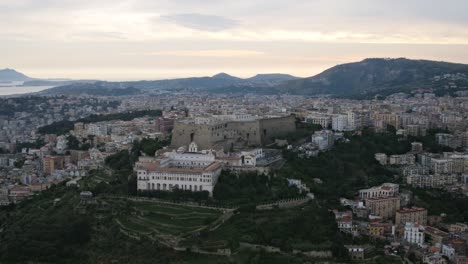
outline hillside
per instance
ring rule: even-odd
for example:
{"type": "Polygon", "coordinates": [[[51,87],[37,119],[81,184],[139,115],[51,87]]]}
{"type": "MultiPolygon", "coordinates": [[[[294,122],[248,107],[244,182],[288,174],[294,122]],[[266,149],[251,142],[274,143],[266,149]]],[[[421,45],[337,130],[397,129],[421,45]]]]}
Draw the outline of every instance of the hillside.
{"type": "Polygon", "coordinates": [[[282,74],[260,74],[250,78],[245,79],[229,75],[225,73],[219,73],[210,77],[195,77],[174,79],[158,80],[148,81],[126,82],[121,83],[125,86],[131,85],[132,86],[139,89],[165,89],[172,90],[176,89],[197,90],[207,90],[225,87],[269,87],[281,84],[286,81],[298,79],[298,78],[290,75],[282,74]]]}
{"type": "Polygon", "coordinates": [[[0,70],[0,82],[16,82],[29,81],[34,79],[23,74],[12,69],[9,69],[8,68],[0,70]]]}
{"type": "Polygon", "coordinates": [[[117,84],[105,82],[100,82],[88,83],[74,83],[62,86],[54,87],[40,92],[40,94],[82,94],[104,96],[114,96],[135,95],[141,93],[140,90],[130,86],[123,87],[117,84]]]}
{"type": "Polygon", "coordinates": [[[115,82],[96,82],[94,83],[66,85],[53,88],[42,92],[46,94],[65,94],[89,92],[91,91],[95,94],[98,90],[103,88],[116,90],[125,88],[129,88],[149,91],[152,90],[169,90],[173,91],[182,90],[205,90],[207,91],[233,87],[272,87],[280,84],[286,81],[298,79],[298,78],[290,75],[280,74],[261,74],[250,78],[244,79],[229,75],[225,73],[220,73],[210,77],[196,77],[173,79],[143,81],[115,82]]]}
{"type": "Polygon", "coordinates": [[[276,93],[286,93],[308,95],[326,94],[344,96],[351,96],[382,93],[385,94],[402,91],[408,91],[421,88],[436,88],[439,84],[434,83],[434,77],[446,74],[454,74],[461,73],[468,77],[468,65],[444,62],[421,60],[413,60],[401,58],[395,59],[366,59],[360,62],[350,63],[335,66],[315,76],[297,80],[288,81],[274,88],[276,93]]]}

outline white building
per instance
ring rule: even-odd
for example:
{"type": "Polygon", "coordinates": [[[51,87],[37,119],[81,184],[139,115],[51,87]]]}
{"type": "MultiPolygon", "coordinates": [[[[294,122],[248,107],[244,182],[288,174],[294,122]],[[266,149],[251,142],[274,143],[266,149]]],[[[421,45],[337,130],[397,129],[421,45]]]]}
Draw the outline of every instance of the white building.
{"type": "Polygon", "coordinates": [[[389,183],[385,183],[380,186],[374,187],[367,189],[365,189],[359,190],[359,194],[360,198],[364,199],[369,198],[380,198],[391,197],[396,196],[399,192],[399,185],[397,184],[389,183]]]}
{"type": "Polygon", "coordinates": [[[214,124],[222,122],[237,121],[253,121],[257,119],[259,117],[248,114],[236,113],[238,114],[226,115],[214,115],[207,117],[195,117],[194,121],[196,125],[197,124],[214,124]]]}
{"type": "Polygon", "coordinates": [[[443,244],[442,247],[442,255],[446,256],[448,258],[452,261],[456,255],[455,248],[450,245],[443,244]]]}
{"type": "Polygon", "coordinates": [[[178,151],[168,152],[164,153],[161,157],[141,157],[135,166],[138,182],[137,189],[146,191],[155,190],[171,191],[177,189],[196,191],[208,191],[211,196],[221,171],[221,164],[215,161],[215,156],[209,151],[199,152],[195,143],[191,143],[189,147],[189,152],[178,151]]]}
{"type": "Polygon", "coordinates": [[[424,246],[424,238],[425,236],[424,231],[424,227],[421,225],[414,223],[410,222],[406,222],[404,233],[404,240],[412,244],[416,244],[420,246],[424,246]]]}
{"type": "Polygon", "coordinates": [[[335,215],[335,219],[337,223],[339,230],[343,232],[351,232],[353,227],[353,222],[352,211],[343,211],[333,210],[333,212],[335,215]]]}
{"type": "Polygon", "coordinates": [[[103,123],[91,123],[93,124],[89,124],[87,128],[87,135],[102,136],[108,135],[109,129],[107,124],[103,123]]]}
{"type": "Polygon", "coordinates": [[[347,113],[347,126],[349,130],[356,130],[360,128],[361,128],[361,119],[359,114],[352,111],[351,111],[347,113]]]}
{"type": "Polygon", "coordinates": [[[316,131],[312,136],[312,143],[314,143],[319,149],[320,150],[326,150],[332,147],[334,143],[334,135],[332,131],[328,130],[322,130],[320,131],[316,131]]]}
{"type": "Polygon", "coordinates": [[[68,146],[67,147],[68,142],[65,136],[61,135],[62,136],[57,137],[56,149],[57,153],[61,154],[65,153],[66,150],[68,146]]]}
{"type": "Polygon", "coordinates": [[[453,174],[437,174],[435,175],[410,175],[406,177],[406,181],[408,185],[419,188],[438,188],[455,184],[459,181],[457,175],[453,174]]]}
{"type": "Polygon", "coordinates": [[[444,146],[453,147],[457,145],[455,141],[456,141],[456,139],[454,135],[443,133],[437,133],[435,136],[438,144],[444,146]]]}
{"type": "Polygon", "coordinates": [[[332,120],[332,118],[328,115],[318,114],[314,114],[306,117],[306,122],[315,124],[323,126],[322,127],[322,128],[326,128],[331,124],[332,120]]]}
{"type": "Polygon", "coordinates": [[[453,172],[453,163],[451,160],[447,159],[442,159],[432,158],[431,161],[431,170],[432,170],[434,174],[438,175],[439,174],[448,174],[453,172]]]}
{"type": "Polygon", "coordinates": [[[348,129],[348,116],[346,115],[337,115],[332,118],[332,129],[335,131],[344,131],[348,129]]]}
{"type": "Polygon", "coordinates": [[[241,151],[240,155],[241,159],[241,164],[244,166],[256,166],[257,160],[264,157],[263,149],[259,148],[260,149],[255,149],[247,151],[241,151]]]}
{"type": "Polygon", "coordinates": [[[384,153],[375,153],[375,155],[374,156],[377,161],[382,165],[387,165],[388,161],[388,156],[384,153]]]}
{"type": "Polygon", "coordinates": [[[411,154],[402,154],[400,155],[390,155],[388,161],[389,164],[392,165],[410,165],[415,164],[415,155],[411,154]]]}
{"type": "Polygon", "coordinates": [[[429,253],[424,255],[423,258],[423,263],[428,264],[448,264],[447,260],[438,252],[434,253],[429,253]]]}

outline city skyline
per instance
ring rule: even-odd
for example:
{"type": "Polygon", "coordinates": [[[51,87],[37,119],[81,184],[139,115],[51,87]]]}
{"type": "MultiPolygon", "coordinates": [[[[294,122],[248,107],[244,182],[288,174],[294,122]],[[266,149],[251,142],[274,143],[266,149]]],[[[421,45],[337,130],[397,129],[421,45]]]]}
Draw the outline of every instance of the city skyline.
{"type": "Polygon", "coordinates": [[[468,9],[468,3],[461,1],[435,1],[429,5],[423,1],[395,1],[391,3],[364,0],[356,1],[257,1],[241,2],[217,1],[209,3],[205,1],[146,1],[142,0],[122,1],[40,1],[23,0],[19,1],[0,1],[1,28],[0,43],[1,68],[12,68],[36,78],[60,78],[116,80],[157,79],[211,75],[222,72],[241,77],[249,77],[259,73],[286,73],[301,77],[312,76],[337,64],[359,61],[369,57],[400,57],[468,63],[468,19],[462,11],[468,9]]]}

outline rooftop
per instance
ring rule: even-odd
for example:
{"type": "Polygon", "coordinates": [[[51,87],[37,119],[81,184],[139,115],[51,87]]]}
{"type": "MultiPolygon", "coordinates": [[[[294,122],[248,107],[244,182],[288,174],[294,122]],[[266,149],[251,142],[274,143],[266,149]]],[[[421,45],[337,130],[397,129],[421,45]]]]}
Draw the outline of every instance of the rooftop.
{"type": "Polygon", "coordinates": [[[397,213],[410,213],[414,212],[427,211],[427,209],[423,208],[415,207],[411,207],[413,208],[404,208],[397,210],[397,213]]]}

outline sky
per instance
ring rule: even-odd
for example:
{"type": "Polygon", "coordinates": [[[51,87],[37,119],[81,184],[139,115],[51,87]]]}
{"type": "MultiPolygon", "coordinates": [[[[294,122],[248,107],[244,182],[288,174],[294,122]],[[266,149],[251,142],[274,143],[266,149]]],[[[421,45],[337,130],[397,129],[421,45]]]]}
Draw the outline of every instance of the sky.
{"type": "Polygon", "coordinates": [[[35,78],[62,78],[116,80],[156,79],[196,76],[209,76],[221,72],[248,78],[258,73],[286,73],[302,77],[312,76],[334,65],[357,61],[370,57],[402,57],[468,63],[468,1],[463,0],[234,0],[16,0],[0,0],[0,68],[13,68],[35,78]]]}

